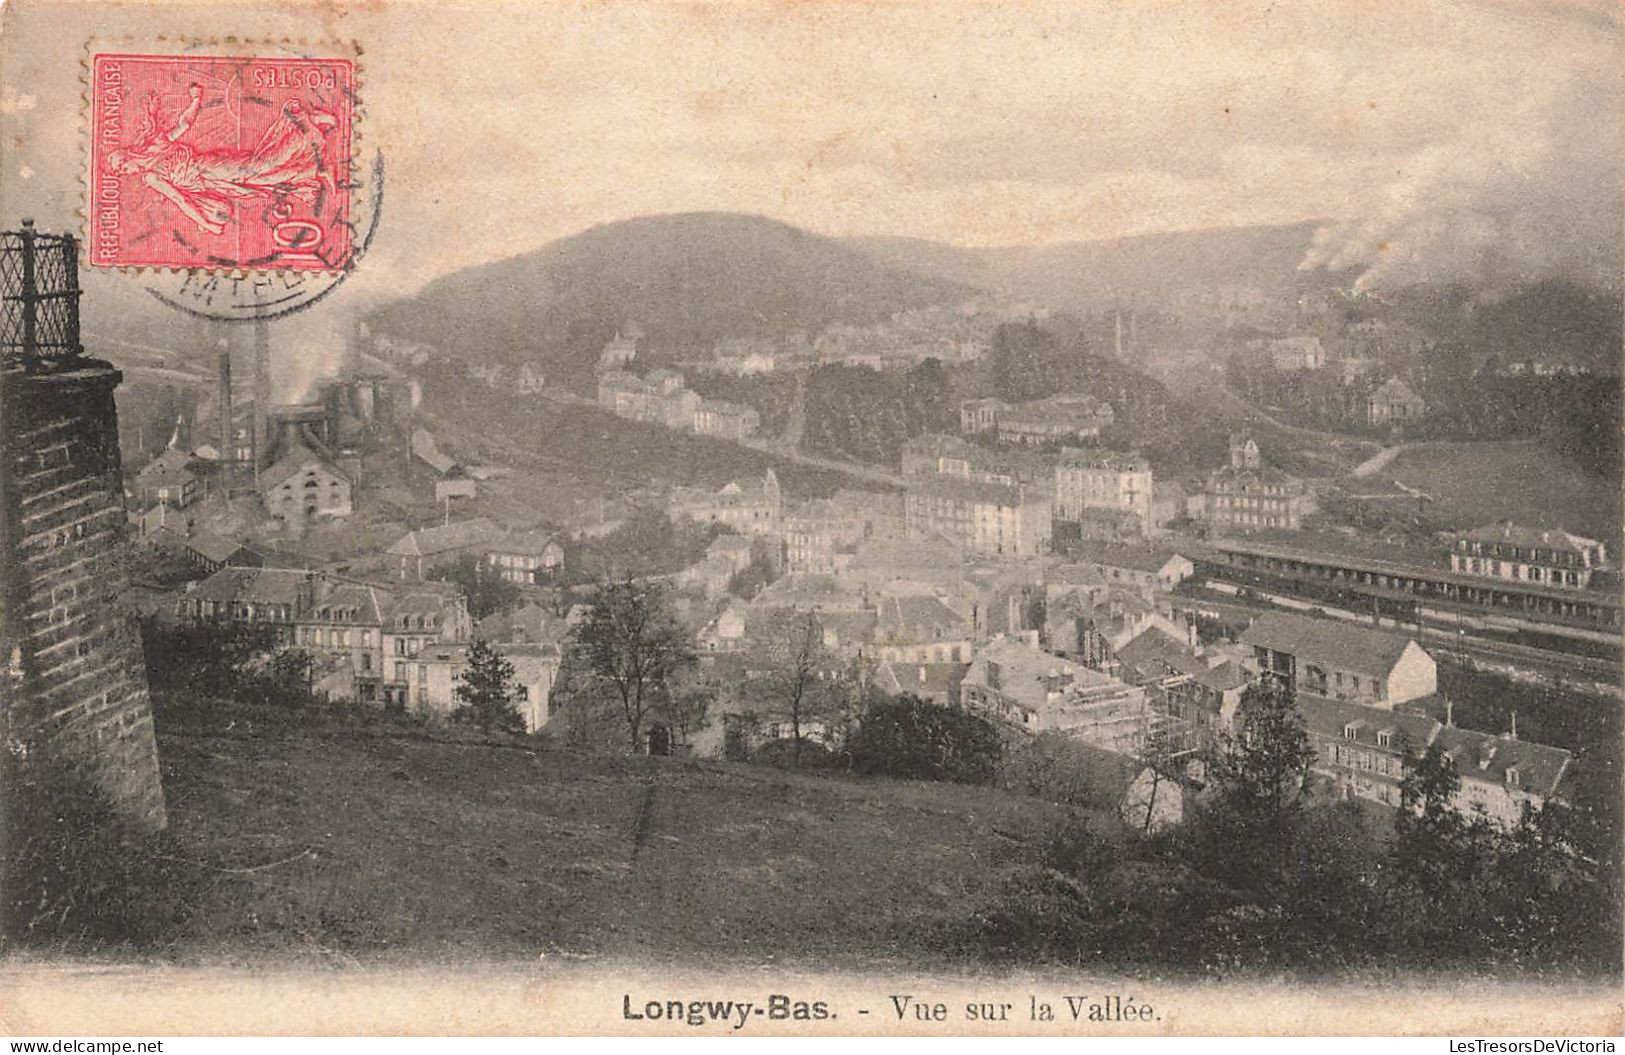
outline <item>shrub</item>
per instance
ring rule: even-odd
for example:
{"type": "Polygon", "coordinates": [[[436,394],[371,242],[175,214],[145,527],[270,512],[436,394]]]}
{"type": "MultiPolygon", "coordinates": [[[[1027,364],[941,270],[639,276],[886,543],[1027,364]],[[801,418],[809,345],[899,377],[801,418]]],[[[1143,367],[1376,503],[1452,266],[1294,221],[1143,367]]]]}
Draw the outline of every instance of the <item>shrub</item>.
{"type": "Polygon", "coordinates": [[[990,722],[962,711],[938,706],[910,696],[874,702],[865,713],[848,745],[853,770],[860,774],[970,783],[991,783],[996,775],[1000,752],[1000,737],[990,722]]]}
{"type": "Polygon", "coordinates": [[[155,949],[169,943],[188,916],[202,880],[200,871],[165,854],[169,839],[134,833],[122,822],[105,792],[88,779],[74,774],[15,773],[5,804],[4,899],[4,937],[7,944],[60,951],[86,951],[108,948],[155,949]]]}
{"type": "Polygon", "coordinates": [[[817,741],[804,740],[801,746],[799,763],[796,758],[794,741],[789,739],[776,739],[757,748],[751,758],[751,762],[787,769],[799,769],[805,771],[829,771],[840,767],[841,757],[817,741]]]}

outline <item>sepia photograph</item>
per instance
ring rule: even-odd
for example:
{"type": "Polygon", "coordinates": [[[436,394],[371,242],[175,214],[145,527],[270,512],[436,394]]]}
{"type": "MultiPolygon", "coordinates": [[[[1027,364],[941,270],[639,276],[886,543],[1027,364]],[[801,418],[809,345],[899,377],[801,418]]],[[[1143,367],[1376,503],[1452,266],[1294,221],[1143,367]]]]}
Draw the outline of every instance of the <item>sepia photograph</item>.
{"type": "Polygon", "coordinates": [[[1543,1037],[1603,1052],[1625,1031],[1621,385],[1625,299],[1625,11],[1609,0],[513,0],[10,0],[0,15],[0,1036],[20,1038],[328,1036],[1543,1037]]]}

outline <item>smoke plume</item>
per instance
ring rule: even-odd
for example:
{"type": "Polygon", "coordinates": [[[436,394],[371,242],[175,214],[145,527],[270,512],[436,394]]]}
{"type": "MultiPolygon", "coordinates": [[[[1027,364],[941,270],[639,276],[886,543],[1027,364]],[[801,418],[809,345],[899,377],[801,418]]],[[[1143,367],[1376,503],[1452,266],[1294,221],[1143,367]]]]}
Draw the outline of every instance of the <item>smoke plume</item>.
{"type": "Polygon", "coordinates": [[[1465,120],[1461,135],[1451,143],[1418,151],[1389,180],[1376,182],[1350,216],[1320,228],[1298,269],[1358,270],[1356,289],[1394,287],[1421,282],[1466,282],[1487,293],[1542,279],[1561,278],[1614,290],[1621,284],[1624,213],[1621,206],[1619,96],[1614,83],[1606,79],[1573,82],[1546,100],[1530,99],[1521,113],[1480,115],[1465,120]]]}

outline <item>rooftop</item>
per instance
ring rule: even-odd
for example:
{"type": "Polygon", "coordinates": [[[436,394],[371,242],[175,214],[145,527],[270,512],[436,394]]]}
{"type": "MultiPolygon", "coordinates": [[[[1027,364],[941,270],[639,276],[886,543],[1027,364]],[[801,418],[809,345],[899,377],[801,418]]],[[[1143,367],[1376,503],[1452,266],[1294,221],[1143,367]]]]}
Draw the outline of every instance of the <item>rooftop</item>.
{"type": "Polygon", "coordinates": [[[1442,727],[1431,718],[1410,713],[1381,710],[1346,701],[1299,693],[1295,700],[1310,732],[1331,739],[1338,739],[1370,746],[1384,746],[1397,751],[1404,750],[1413,755],[1420,755],[1432,741],[1434,736],[1442,727]],[[1378,736],[1387,733],[1386,744],[1380,742],[1378,736]]]}
{"type": "Polygon", "coordinates": [[[1460,536],[1470,541],[1505,543],[1525,547],[1537,547],[1580,552],[1588,548],[1594,549],[1602,544],[1598,541],[1574,535],[1560,529],[1534,528],[1513,524],[1510,520],[1498,523],[1487,525],[1467,531],[1460,536]]]}
{"type": "Polygon", "coordinates": [[[1151,468],[1149,461],[1138,451],[1123,452],[1107,450],[1095,450],[1064,447],[1057,464],[1061,467],[1070,467],[1100,469],[1118,472],[1149,472],[1151,468]]]}
{"type": "Polygon", "coordinates": [[[201,582],[185,596],[191,599],[229,604],[234,602],[297,605],[302,593],[302,587],[311,576],[309,572],[299,569],[223,567],[201,582]]]}
{"type": "Polygon", "coordinates": [[[1160,572],[1170,561],[1183,557],[1175,550],[1163,547],[1085,541],[1071,544],[1069,552],[1072,563],[1131,569],[1153,573],[1160,572]]]}
{"type": "Polygon", "coordinates": [[[326,472],[342,479],[349,480],[344,473],[320,455],[301,443],[296,443],[287,453],[261,474],[260,483],[260,491],[269,491],[280,485],[291,477],[303,471],[312,463],[318,464],[326,472]]]}
{"type": "Polygon", "coordinates": [[[185,542],[189,547],[203,557],[211,561],[223,563],[244,547],[242,543],[204,528],[197,531],[185,542]]]}
{"type": "Polygon", "coordinates": [[[1462,778],[1486,780],[1499,784],[1506,783],[1508,771],[1516,768],[1519,788],[1544,796],[1554,795],[1561,782],[1572,756],[1568,750],[1473,730],[1444,725],[1439,729],[1433,742],[1450,757],[1462,778]]]}
{"type": "Polygon", "coordinates": [[[910,636],[922,633],[934,637],[965,632],[967,620],[935,595],[882,596],[877,605],[878,630],[890,636],[910,636]]]}
{"type": "Polygon", "coordinates": [[[176,448],[167,448],[137,472],[137,477],[144,482],[150,482],[197,475],[192,466],[195,457],[190,453],[176,448]]]}
{"type": "Polygon", "coordinates": [[[989,504],[1011,507],[1047,504],[1047,497],[1037,490],[994,482],[971,480],[944,474],[916,474],[907,478],[906,486],[910,494],[924,494],[932,497],[978,504],[989,504]]]}
{"type": "Polygon", "coordinates": [[[881,691],[891,695],[910,693],[929,695],[944,694],[951,696],[956,693],[969,668],[967,663],[917,663],[883,662],[876,668],[873,676],[875,686],[881,691]]]}
{"type": "Polygon", "coordinates": [[[542,555],[551,547],[559,545],[557,538],[553,533],[537,529],[510,534],[492,542],[491,547],[495,552],[507,554],[532,555],[542,555]]]}
{"type": "Polygon", "coordinates": [[[1302,662],[1323,661],[1342,669],[1362,673],[1385,675],[1392,669],[1408,646],[1413,643],[1411,638],[1361,624],[1308,617],[1287,612],[1271,611],[1259,615],[1240,638],[1242,643],[1294,655],[1302,662]]]}
{"type": "Polygon", "coordinates": [[[495,543],[502,535],[501,529],[487,517],[478,518],[414,530],[389,547],[386,553],[396,556],[431,556],[495,543]]]}
{"type": "Polygon", "coordinates": [[[1029,712],[1037,712],[1052,702],[1050,692],[1127,689],[1123,683],[1102,673],[1086,668],[1013,638],[996,638],[983,646],[965,679],[986,686],[1029,712]],[[990,679],[989,667],[997,671],[990,679]]]}

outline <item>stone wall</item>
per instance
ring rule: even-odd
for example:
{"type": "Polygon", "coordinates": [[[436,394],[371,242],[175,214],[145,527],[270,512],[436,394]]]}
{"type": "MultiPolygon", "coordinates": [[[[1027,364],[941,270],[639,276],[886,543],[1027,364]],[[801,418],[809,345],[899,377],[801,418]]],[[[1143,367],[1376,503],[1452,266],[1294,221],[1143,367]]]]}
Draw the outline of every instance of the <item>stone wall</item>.
{"type": "Polygon", "coordinates": [[[5,743],[14,778],[34,766],[69,766],[94,779],[133,825],[150,830],[163,827],[166,821],[143,657],[137,629],[116,602],[125,585],[125,517],[114,392],[122,376],[107,364],[85,358],[62,372],[31,374],[12,368],[0,375],[0,601],[0,640],[5,643],[0,688],[4,703],[5,743]]]}

